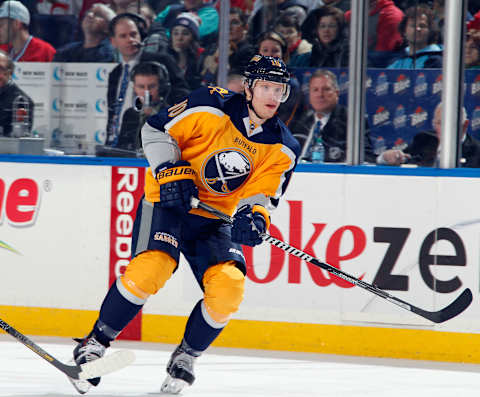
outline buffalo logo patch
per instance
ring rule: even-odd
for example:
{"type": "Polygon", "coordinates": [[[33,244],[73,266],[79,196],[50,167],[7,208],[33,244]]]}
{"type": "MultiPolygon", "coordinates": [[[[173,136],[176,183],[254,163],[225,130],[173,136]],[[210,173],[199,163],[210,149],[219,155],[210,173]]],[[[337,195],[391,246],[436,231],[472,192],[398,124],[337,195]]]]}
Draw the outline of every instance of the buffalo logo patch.
{"type": "Polygon", "coordinates": [[[252,170],[252,166],[248,156],[242,151],[236,148],[223,149],[212,154],[205,160],[202,166],[202,180],[205,186],[212,192],[223,195],[229,194],[240,187],[248,178],[252,170]]]}

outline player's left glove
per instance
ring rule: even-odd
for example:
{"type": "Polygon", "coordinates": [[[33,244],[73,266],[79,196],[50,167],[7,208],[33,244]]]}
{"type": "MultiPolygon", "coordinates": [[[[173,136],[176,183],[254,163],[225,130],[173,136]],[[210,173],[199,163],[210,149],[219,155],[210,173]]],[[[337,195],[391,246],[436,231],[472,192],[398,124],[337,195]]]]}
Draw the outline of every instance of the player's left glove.
{"type": "Polygon", "coordinates": [[[259,234],[265,233],[269,225],[269,218],[268,211],[263,207],[259,205],[256,205],[252,207],[249,205],[245,205],[236,212],[233,221],[233,225],[231,233],[231,238],[233,242],[250,246],[255,246],[261,244],[263,241],[259,234]]]}
{"type": "Polygon", "coordinates": [[[192,196],[198,199],[198,189],[193,181],[195,177],[195,172],[189,162],[181,160],[174,163],[169,162],[159,165],[155,171],[156,179],[160,186],[160,201],[159,205],[164,208],[180,208],[187,213],[191,208],[190,200],[192,196]]]}

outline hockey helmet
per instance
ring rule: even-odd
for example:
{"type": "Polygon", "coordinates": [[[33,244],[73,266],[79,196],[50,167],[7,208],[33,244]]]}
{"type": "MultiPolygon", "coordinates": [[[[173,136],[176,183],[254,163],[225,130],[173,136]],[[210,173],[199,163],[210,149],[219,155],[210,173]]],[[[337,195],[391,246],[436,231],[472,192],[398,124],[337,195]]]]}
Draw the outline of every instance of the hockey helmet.
{"type": "Polygon", "coordinates": [[[290,78],[290,75],[285,64],[282,59],[270,56],[256,55],[252,57],[247,66],[244,73],[248,87],[253,89],[256,80],[260,80],[280,83],[285,85],[284,93],[281,99],[281,103],[287,100],[290,90],[289,82],[290,78]]]}

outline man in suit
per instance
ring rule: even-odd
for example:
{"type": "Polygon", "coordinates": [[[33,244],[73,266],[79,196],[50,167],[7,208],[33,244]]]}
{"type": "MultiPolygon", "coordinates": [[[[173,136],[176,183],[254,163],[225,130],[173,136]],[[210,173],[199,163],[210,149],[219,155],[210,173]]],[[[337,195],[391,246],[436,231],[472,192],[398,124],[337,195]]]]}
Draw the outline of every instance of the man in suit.
{"type": "Polygon", "coordinates": [[[147,51],[142,51],[143,46],[142,41],[146,25],[141,17],[134,14],[125,13],[118,15],[110,21],[109,29],[110,38],[112,45],[120,55],[120,63],[109,74],[107,97],[108,108],[107,145],[117,147],[124,112],[133,106],[134,96],[133,84],[130,74],[135,65],[142,61],[154,61],[162,64],[167,68],[172,89],[166,101],[169,104],[176,103],[189,93],[189,89],[181,71],[172,57],[164,52],[151,53],[147,51]]]}
{"type": "MultiPolygon", "coordinates": [[[[431,167],[436,165],[438,158],[438,154],[441,149],[441,132],[442,110],[442,102],[435,107],[432,123],[434,131],[423,131],[415,135],[412,142],[405,150],[391,149],[384,151],[377,159],[377,164],[386,165],[399,165],[408,162],[422,166],[431,167]]],[[[466,110],[463,106],[462,113],[461,150],[459,166],[467,168],[480,168],[480,141],[466,133],[469,123],[467,116],[466,110]]]]}
{"type": "MultiPolygon", "coordinates": [[[[339,95],[339,89],[337,79],[334,73],[328,70],[318,69],[313,73],[309,82],[309,100],[311,108],[307,111],[297,120],[292,122],[289,127],[299,142],[302,146],[301,159],[306,162],[312,162],[313,149],[317,140],[321,140],[325,149],[324,162],[344,162],[346,158],[347,109],[338,103],[339,95]]],[[[368,162],[375,162],[375,157],[368,131],[368,125],[366,125],[364,140],[364,160],[368,162]]]]}

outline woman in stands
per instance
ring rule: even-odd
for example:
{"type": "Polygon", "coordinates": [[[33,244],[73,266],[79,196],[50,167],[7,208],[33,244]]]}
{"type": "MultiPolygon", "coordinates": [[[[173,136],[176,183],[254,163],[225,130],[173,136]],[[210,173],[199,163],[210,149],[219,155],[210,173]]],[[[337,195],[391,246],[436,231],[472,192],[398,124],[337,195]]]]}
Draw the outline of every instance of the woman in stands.
{"type": "Polygon", "coordinates": [[[201,83],[200,56],[203,51],[199,44],[199,25],[198,18],[193,13],[180,13],[176,19],[171,30],[168,52],[176,59],[178,65],[184,72],[185,79],[192,90],[200,87],[201,83]]]}
{"type": "Polygon", "coordinates": [[[399,26],[399,31],[405,39],[407,46],[404,51],[404,55],[396,60],[387,67],[390,69],[412,69],[435,68],[442,68],[442,48],[439,44],[439,32],[435,22],[435,16],[430,8],[425,5],[422,4],[408,8],[405,13],[405,16],[399,26]]]}
{"type": "Polygon", "coordinates": [[[303,37],[312,44],[312,48],[311,52],[298,56],[290,65],[294,67],[328,67],[335,68],[348,67],[349,44],[346,35],[346,25],[343,11],[335,7],[329,6],[323,6],[311,12],[302,26],[303,37]]]}

